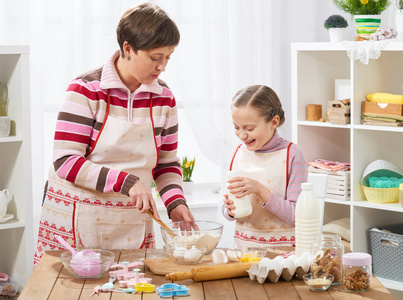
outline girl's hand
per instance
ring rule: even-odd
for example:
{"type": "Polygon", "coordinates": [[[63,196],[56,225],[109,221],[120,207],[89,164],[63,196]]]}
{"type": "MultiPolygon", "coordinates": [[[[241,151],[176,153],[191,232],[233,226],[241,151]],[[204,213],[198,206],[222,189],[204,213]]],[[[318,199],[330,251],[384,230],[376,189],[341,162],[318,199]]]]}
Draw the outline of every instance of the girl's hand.
{"type": "Polygon", "coordinates": [[[250,178],[246,177],[238,177],[240,176],[231,178],[227,181],[228,185],[228,189],[231,194],[235,195],[236,198],[240,198],[247,195],[251,194],[255,194],[261,199],[268,199],[271,194],[271,190],[269,189],[259,182],[250,178]]]}
{"type": "Polygon", "coordinates": [[[131,203],[142,213],[147,213],[147,212],[150,208],[154,215],[157,220],[161,220],[157,210],[156,204],[150,190],[146,188],[142,182],[138,180],[130,189],[129,191],[129,195],[131,203]]]}
{"type": "Polygon", "coordinates": [[[226,194],[224,194],[224,198],[223,202],[225,203],[225,206],[228,212],[228,215],[232,217],[235,217],[235,213],[231,210],[234,210],[235,208],[234,204],[232,200],[228,199],[228,195],[226,194]]]}

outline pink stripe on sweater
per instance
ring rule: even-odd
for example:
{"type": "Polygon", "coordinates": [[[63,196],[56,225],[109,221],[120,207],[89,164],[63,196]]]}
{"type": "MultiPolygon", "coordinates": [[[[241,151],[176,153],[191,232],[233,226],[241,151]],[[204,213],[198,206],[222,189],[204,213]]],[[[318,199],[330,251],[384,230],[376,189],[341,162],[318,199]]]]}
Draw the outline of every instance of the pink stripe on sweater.
{"type": "MultiPolygon", "coordinates": [[[[86,98],[78,94],[72,92],[68,92],[67,99],[63,104],[60,111],[63,112],[68,112],[69,114],[73,114],[89,118],[93,118],[93,112],[90,108],[89,106],[85,106],[78,103],[74,102],[74,100],[80,101],[79,98],[81,98],[86,99],[86,98]]],[[[102,111],[97,112],[102,114],[102,118],[104,118],[104,112],[102,111]]]]}
{"type": "Polygon", "coordinates": [[[61,121],[58,121],[56,124],[56,131],[71,132],[78,133],[76,134],[89,135],[92,131],[92,127],[79,124],[61,121]]]}
{"type": "Polygon", "coordinates": [[[64,162],[64,163],[57,171],[57,175],[61,178],[65,179],[68,174],[73,166],[80,157],[81,156],[73,156],[64,162]]]}
{"type": "Polygon", "coordinates": [[[113,187],[116,182],[117,179],[120,173],[119,171],[112,169],[110,169],[108,173],[108,175],[105,188],[104,187],[104,192],[111,192],[113,191],[113,187]]]}
{"type": "Polygon", "coordinates": [[[184,198],[183,193],[180,189],[172,189],[168,191],[161,196],[164,203],[172,197],[178,195],[182,196],[182,198],[183,196],[184,198]]]}
{"type": "Polygon", "coordinates": [[[86,186],[91,188],[95,190],[100,170],[101,170],[101,166],[95,164],[91,164],[90,167],[89,171],[86,178],[86,186]]]}

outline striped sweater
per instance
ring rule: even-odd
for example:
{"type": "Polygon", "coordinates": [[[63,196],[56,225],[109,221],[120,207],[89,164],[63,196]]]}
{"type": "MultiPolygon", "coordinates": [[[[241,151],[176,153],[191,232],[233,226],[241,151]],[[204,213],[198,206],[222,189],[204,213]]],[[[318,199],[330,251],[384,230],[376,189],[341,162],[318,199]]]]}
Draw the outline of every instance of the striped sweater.
{"type": "MultiPolygon", "coordinates": [[[[301,191],[301,183],[307,182],[308,169],[308,165],[306,162],[301,149],[297,144],[291,144],[289,151],[289,167],[288,172],[289,180],[286,192],[286,196],[284,198],[279,196],[272,191],[270,197],[262,206],[263,208],[268,210],[289,225],[294,226],[295,224],[295,207],[297,199],[301,191]]],[[[269,142],[256,152],[261,153],[266,153],[273,152],[287,148],[289,144],[289,142],[281,138],[276,131],[272,138],[269,142]]],[[[222,207],[222,214],[229,220],[235,220],[235,218],[229,216],[224,204],[222,207]]],[[[243,144],[241,147],[245,147],[243,144]]]]}
{"type": "Polygon", "coordinates": [[[53,163],[57,176],[77,185],[103,192],[118,192],[128,196],[129,190],[138,179],[137,175],[118,170],[113,170],[94,163],[85,158],[93,148],[106,117],[108,90],[110,91],[110,98],[109,117],[127,120],[135,124],[142,124],[151,123],[150,112],[150,93],[153,94],[152,110],[155,138],[157,146],[158,162],[153,171],[153,177],[165,205],[168,209],[168,213],[179,204],[186,204],[181,187],[182,177],[180,164],[177,156],[178,130],[177,110],[174,96],[168,88],[161,86],[157,80],[150,84],[144,84],[132,93],[121,81],[114,65],[119,54],[117,50],[103,67],[86,73],[72,81],[67,90],[66,97],[58,116],[54,141],[53,163]]]}

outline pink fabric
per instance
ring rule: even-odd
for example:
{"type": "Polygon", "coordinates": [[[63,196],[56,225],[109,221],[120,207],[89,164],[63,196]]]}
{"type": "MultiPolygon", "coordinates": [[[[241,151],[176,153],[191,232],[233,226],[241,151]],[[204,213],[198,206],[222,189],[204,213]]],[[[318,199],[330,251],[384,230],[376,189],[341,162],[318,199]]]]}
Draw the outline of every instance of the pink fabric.
{"type": "Polygon", "coordinates": [[[317,159],[314,161],[310,161],[309,164],[310,165],[316,168],[334,172],[339,170],[348,171],[350,170],[350,163],[341,162],[325,160],[323,159],[317,159]]]}

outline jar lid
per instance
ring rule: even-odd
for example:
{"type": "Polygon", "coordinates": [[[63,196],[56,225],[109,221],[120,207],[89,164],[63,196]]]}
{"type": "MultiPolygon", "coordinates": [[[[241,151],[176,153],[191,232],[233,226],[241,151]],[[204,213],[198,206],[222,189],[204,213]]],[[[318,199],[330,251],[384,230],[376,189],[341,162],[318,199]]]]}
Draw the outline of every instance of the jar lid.
{"type": "Polygon", "coordinates": [[[351,252],[343,255],[343,259],[342,260],[344,265],[363,266],[367,265],[371,265],[372,261],[372,258],[370,254],[361,252],[351,252]]]}

